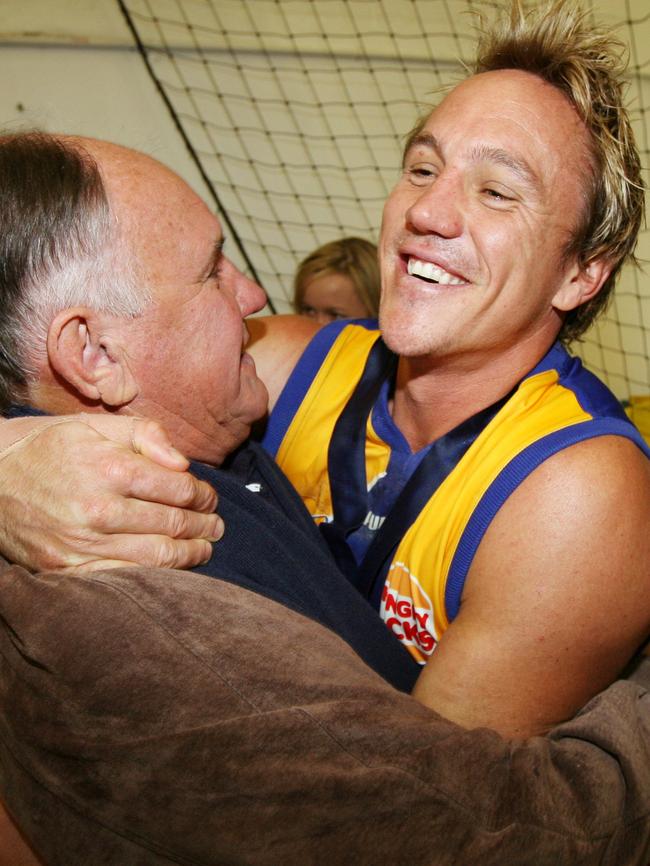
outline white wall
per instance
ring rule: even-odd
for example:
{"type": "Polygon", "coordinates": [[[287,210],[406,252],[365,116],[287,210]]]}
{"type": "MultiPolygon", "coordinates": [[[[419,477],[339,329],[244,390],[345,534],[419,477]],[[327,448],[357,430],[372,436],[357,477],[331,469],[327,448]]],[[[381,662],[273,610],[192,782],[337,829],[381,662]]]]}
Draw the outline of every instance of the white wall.
{"type": "MultiPolygon", "coordinates": [[[[116,0],[0,0],[0,116],[5,129],[30,126],[102,137],[149,152],[177,170],[208,202],[210,197],[137,51],[116,0]]],[[[294,173],[298,195],[293,202],[276,194],[292,184],[279,172],[257,172],[242,164],[231,194],[224,187],[228,209],[240,206],[242,225],[248,218],[253,259],[268,269],[263,278],[280,300],[279,309],[287,309],[290,270],[302,253],[338,233],[336,228],[312,230],[309,225],[311,215],[335,213],[336,219],[355,226],[353,209],[362,210],[367,234],[376,233],[384,191],[391,181],[399,147],[388,142],[380,154],[369,153],[369,145],[344,153],[345,160],[360,162],[360,176],[372,194],[362,195],[363,207],[352,204],[333,205],[308,198],[312,188],[341,186],[340,175],[325,167],[329,160],[324,148],[319,178],[294,173]],[[280,212],[286,207],[288,230],[262,223],[263,215],[280,212]],[[390,167],[382,177],[373,174],[375,156],[390,167]],[[267,182],[271,191],[265,194],[253,187],[267,182]]],[[[467,5],[463,0],[447,0],[443,5],[432,0],[384,0],[382,19],[372,19],[380,4],[322,3],[320,9],[336,12],[331,19],[318,18],[314,2],[272,4],[262,0],[218,0],[213,8],[239,32],[237,39],[248,52],[254,89],[272,94],[281,86],[305,100],[306,77],[286,71],[272,80],[266,69],[271,52],[287,48],[283,36],[266,37],[256,58],[254,24],[278,31],[279,15],[291,14],[305,33],[322,24],[332,35],[327,44],[344,52],[353,44],[335,34],[361,10],[368,10],[368,20],[356,22],[376,35],[363,38],[377,56],[395,49],[388,34],[392,23],[401,33],[418,27],[415,18],[404,13],[417,7],[423,15],[434,9],[446,11],[439,28],[432,20],[431,32],[457,27],[466,20],[459,11],[467,5]]],[[[582,352],[621,397],[650,390],[650,293],[648,277],[627,275],[620,288],[616,307],[582,352]]],[[[650,19],[647,15],[647,0],[595,0],[603,15],[613,21],[630,16],[648,19],[636,29],[631,59],[639,65],[649,60],[650,19]]],[[[211,5],[204,0],[156,0],[155,7],[174,15],[180,7],[199,20],[211,5]]],[[[407,94],[390,109],[391,121],[404,133],[416,113],[416,100],[407,94]]],[[[429,49],[438,58],[455,58],[468,44],[432,35],[429,49]]],[[[424,101],[437,82],[426,67],[416,74],[413,94],[424,101]]],[[[357,121],[341,110],[340,120],[332,108],[328,119],[346,129],[357,121]]],[[[650,106],[650,90],[646,82],[631,96],[640,104],[650,106]]],[[[178,27],[172,33],[175,42],[190,44],[186,33],[178,27]]],[[[402,93],[390,92],[392,78],[387,71],[382,82],[392,100],[402,93]]],[[[356,94],[363,100],[367,86],[360,71],[356,94]]],[[[282,126],[281,109],[273,110],[268,123],[282,126]]],[[[642,257],[650,258],[650,246],[647,233],[640,248],[642,257]]],[[[639,126],[640,145],[648,149],[648,130],[639,126]]],[[[238,155],[244,146],[235,137],[230,144],[219,138],[238,155]]],[[[228,250],[239,266],[244,265],[232,244],[228,250]]],[[[145,0],[130,0],[131,7],[146,9],[145,0]]],[[[328,81],[326,60],[318,87],[328,81]]],[[[410,43],[404,39],[396,49],[408,53],[410,43]]],[[[323,38],[313,37],[314,49],[323,48],[323,38]]],[[[218,172],[218,161],[205,160],[218,172]]],[[[221,67],[220,76],[233,74],[221,67]]]]}
{"type": "Polygon", "coordinates": [[[92,135],[143,150],[174,166],[201,194],[206,193],[203,184],[140,58],[115,0],[0,0],[0,118],[5,129],[36,126],[47,130],[92,135]]]}

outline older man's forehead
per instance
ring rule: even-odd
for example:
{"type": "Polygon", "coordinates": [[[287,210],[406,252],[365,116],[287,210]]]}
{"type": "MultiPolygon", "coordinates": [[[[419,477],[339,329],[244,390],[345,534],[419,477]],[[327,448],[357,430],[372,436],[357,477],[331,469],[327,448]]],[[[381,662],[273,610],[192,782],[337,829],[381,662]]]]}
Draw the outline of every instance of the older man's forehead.
{"type": "Polygon", "coordinates": [[[135,255],[144,260],[152,278],[167,282],[178,280],[189,283],[201,281],[221,254],[223,237],[219,220],[182,179],[174,175],[169,175],[150,188],[146,197],[132,197],[127,212],[127,219],[130,224],[132,249],[135,255]]]}
{"type": "Polygon", "coordinates": [[[216,266],[223,238],[219,221],[203,201],[177,173],[147,154],[95,139],[81,139],[80,143],[96,161],[101,172],[114,221],[116,242],[132,260],[141,280],[155,293],[157,286],[168,290],[198,283],[216,266]]]}

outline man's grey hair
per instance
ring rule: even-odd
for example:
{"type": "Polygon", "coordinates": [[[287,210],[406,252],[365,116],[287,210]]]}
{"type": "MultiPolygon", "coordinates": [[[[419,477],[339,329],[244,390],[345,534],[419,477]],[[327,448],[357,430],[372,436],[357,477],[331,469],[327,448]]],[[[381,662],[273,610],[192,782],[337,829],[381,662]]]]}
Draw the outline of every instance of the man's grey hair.
{"type": "Polygon", "coordinates": [[[85,306],[120,317],[136,317],[151,299],[148,292],[139,286],[136,269],[127,244],[121,241],[98,166],[78,141],[37,131],[0,135],[0,301],[2,308],[0,319],[0,406],[24,399],[27,386],[33,381],[46,357],[46,341],[49,324],[59,311],[75,306],[85,306]]]}

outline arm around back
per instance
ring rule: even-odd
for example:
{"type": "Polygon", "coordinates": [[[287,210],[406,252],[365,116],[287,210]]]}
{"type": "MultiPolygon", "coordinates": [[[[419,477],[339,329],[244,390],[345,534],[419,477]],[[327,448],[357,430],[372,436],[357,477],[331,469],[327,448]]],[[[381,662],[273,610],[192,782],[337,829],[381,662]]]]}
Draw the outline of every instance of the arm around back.
{"type": "Polygon", "coordinates": [[[641,866],[650,857],[650,696],[638,685],[620,681],[594,700],[579,717],[556,728],[548,737],[509,744],[490,730],[464,730],[384,683],[332,632],[268,599],[205,575],[143,569],[117,570],[86,575],[32,575],[15,566],[0,572],[0,794],[34,849],[49,866],[197,863],[301,866],[305,863],[408,863],[417,866],[457,866],[461,864],[536,866],[641,866]]]}

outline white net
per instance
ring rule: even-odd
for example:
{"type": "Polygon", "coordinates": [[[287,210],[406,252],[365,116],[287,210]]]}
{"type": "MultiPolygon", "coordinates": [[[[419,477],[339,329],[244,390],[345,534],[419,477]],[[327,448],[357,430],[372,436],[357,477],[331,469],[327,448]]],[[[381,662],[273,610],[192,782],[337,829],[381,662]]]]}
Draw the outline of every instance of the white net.
{"type": "MultiPolygon", "coordinates": [[[[404,135],[425,108],[436,101],[439,89],[463,76],[462,60],[471,60],[474,46],[473,12],[486,6],[471,0],[118,0],[158,87],[211,188],[230,239],[228,252],[265,287],[274,311],[290,310],[292,276],[299,261],[317,246],[348,234],[376,241],[383,202],[396,179],[404,135]]],[[[650,392],[650,286],[644,273],[628,267],[621,280],[613,305],[578,348],[592,370],[601,375],[621,399],[650,392]]],[[[616,24],[630,51],[630,101],[644,166],[648,164],[650,109],[650,14],[646,0],[591,0],[598,19],[616,24]]],[[[650,242],[644,230],[638,249],[640,260],[649,258],[650,242]]]]}

